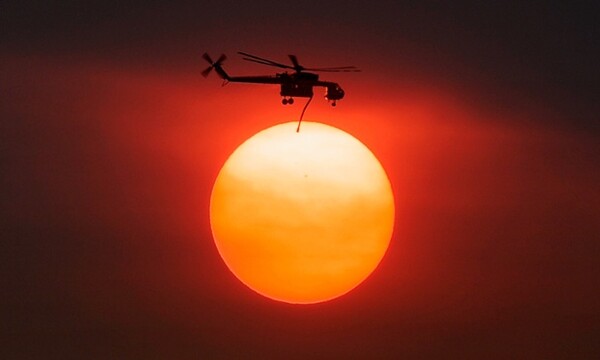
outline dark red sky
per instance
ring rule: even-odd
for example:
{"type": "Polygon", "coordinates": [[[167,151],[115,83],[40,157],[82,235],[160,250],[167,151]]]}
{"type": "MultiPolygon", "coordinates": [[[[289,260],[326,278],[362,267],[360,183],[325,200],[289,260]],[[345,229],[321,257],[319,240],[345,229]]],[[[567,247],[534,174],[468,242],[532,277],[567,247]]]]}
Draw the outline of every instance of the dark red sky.
{"type": "Polygon", "coordinates": [[[248,2],[243,6],[231,1],[171,2],[167,5],[64,1],[59,5],[42,2],[4,1],[0,7],[0,191],[0,270],[3,294],[0,298],[0,357],[20,359],[54,358],[129,359],[266,358],[595,358],[599,355],[600,307],[598,300],[600,247],[599,92],[597,6],[566,3],[439,4],[386,2],[248,2]],[[228,155],[247,138],[261,129],[297,118],[302,105],[281,106],[277,87],[233,84],[221,88],[217,77],[201,78],[202,52],[230,55],[224,66],[234,74],[269,74],[272,69],[244,62],[234,54],[238,49],[281,61],[294,52],[305,66],[359,65],[360,74],[327,74],[323,78],[339,82],[348,93],[335,110],[317,96],[305,118],[334,125],[356,136],[374,151],[388,172],[397,200],[396,229],[390,248],[377,271],[354,291],[334,301],[311,306],[292,306],[260,297],[236,280],[220,259],[211,239],[207,210],[213,180],[228,155]]]}

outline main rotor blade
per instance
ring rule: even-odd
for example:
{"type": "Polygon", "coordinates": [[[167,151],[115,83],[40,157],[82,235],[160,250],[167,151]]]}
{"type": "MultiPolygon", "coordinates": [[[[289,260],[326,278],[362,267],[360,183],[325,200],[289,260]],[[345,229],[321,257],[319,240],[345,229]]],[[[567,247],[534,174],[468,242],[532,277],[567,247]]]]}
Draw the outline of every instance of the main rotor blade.
{"type": "Polygon", "coordinates": [[[341,67],[331,67],[311,68],[305,68],[305,70],[323,72],[361,72],[361,70],[354,66],[343,66],[341,67]]]}
{"type": "Polygon", "coordinates": [[[304,69],[304,70],[320,72],[361,72],[361,70],[359,69],[313,69],[308,68],[304,69]]]}
{"type": "Polygon", "coordinates": [[[248,57],[263,61],[275,63],[274,61],[264,58],[254,55],[244,52],[238,51],[238,54],[248,57]]]}
{"type": "Polygon", "coordinates": [[[311,68],[305,68],[305,70],[321,72],[361,72],[361,70],[354,66],[343,66],[341,67],[331,67],[311,68]]]}
{"type": "MultiPolygon", "coordinates": [[[[248,58],[254,59],[255,63],[256,62],[262,61],[263,64],[268,65],[276,66],[284,68],[294,68],[290,66],[283,64],[264,58],[259,57],[254,55],[243,52],[238,52],[238,54],[242,55],[248,58]]],[[[244,60],[252,61],[253,60],[247,59],[244,60]]]]}
{"type": "Polygon", "coordinates": [[[298,71],[300,71],[304,69],[299,63],[297,57],[294,55],[288,55],[289,58],[294,66],[294,70],[295,69],[298,71]]]}
{"type": "Polygon", "coordinates": [[[250,58],[241,58],[244,60],[261,64],[270,66],[288,69],[295,69],[292,67],[287,65],[264,61],[250,58]]]}
{"type": "Polygon", "coordinates": [[[287,69],[292,69],[298,72],[305,70],[311,71],[326,72],[360,72],[361,70],[354,66],[331,67],[317,68],[306,68],[299,64],[297,57],[294,55],[287,55],[294,66],[291,66],[276,62],[271,60],[247,53],[239,51],[238,54],[243,55],[244,60],[261,64],[271,66],[287,69]]]}
{"type": "Polygon", "coordinates": [[[310,70],[340,70],[353,69],[357,69],[357,67],[353,66],[343,66],[339,67],[326,67],[314,68],[310,68],[310,70]]]}

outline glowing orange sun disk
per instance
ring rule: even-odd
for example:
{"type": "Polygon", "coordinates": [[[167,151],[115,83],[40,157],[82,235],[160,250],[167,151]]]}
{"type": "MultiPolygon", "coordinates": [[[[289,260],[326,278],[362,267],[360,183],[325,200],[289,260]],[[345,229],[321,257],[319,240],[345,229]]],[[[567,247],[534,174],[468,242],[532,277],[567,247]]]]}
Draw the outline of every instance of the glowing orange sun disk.
{"type": "Polygon", "coordinates": [[[269,298],[290,303],[315,303],[329,300],[347,293],[363,281],[379,264],[388,246],[392,234],[394,218],[394,202],[390,184],[383,167],[369,149],[354,137],[336,128],[319,123],[305,122],[298,134],[295,130],[296,123],[287,123],[275,126],[258,133],[239,146],[224,164],[215,182],[210,203],[211,228],[218,251],[228,267],[238,279],[255,291],[269,298]]]}

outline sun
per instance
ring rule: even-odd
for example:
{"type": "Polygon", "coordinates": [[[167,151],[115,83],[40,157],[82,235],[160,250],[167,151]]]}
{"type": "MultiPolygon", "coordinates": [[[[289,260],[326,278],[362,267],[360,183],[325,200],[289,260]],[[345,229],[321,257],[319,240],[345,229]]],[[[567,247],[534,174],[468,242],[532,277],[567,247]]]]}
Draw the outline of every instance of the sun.
{"type": "Polygon", "coordinates": [[[394,201],[390,183],[382,166],[370,150],[358,140],[342,130],[316,122],[303,122],[301,131],[297,134],[295,121],[274,126],[258,133],[239,146],[227,160],[218,175],[213,188],[210,203],[210,221],[216,247],[227,266],[239,280],[253,290],[269,298],[283,302],[303,304],[323,302],[340,296],[352,290],[373,272],[385,254],[392,235],[394,220],[394,201]]]}

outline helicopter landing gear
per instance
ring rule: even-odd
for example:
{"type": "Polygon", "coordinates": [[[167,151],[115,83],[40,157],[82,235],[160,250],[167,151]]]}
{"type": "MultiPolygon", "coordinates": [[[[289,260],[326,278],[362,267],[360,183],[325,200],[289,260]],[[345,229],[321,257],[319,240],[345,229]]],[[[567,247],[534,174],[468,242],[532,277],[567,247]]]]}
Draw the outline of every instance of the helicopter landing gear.
{"type": "Polygon", "coordinates": [[[331,106],[334,107],[337,105],[336,101],[334,101],[336,100],[332,101],[331,106]]]}
{"type": "Polygon", "coordinates": [[[288,104],[292,105],[294,103],[294,99],[293,98],[289,98],[288,100],[288,104]]]}
{"type": "Polygon", "coordinates": [[[285,105],[290,104],[288,105],[292,105],[294,103],[294,99],[292,98],[286,99],[288,98],[283,98],[282,100],[282,104],[285,105]]]}

